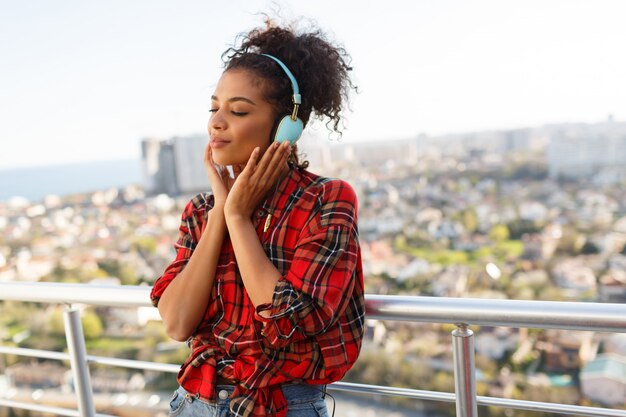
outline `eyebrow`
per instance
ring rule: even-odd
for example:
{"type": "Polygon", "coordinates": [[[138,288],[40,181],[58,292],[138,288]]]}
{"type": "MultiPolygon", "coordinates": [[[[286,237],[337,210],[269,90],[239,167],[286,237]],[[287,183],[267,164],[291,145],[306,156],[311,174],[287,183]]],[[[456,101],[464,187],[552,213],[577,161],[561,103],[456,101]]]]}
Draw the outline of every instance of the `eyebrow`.
{"type": "MultiPolygon", "coordinates": [[[[256,105],[256,103],[249,99],[245,97],[235,96],[237,97],[233,97],[227,100],[227,102],[234,102],[241,101],[246,102],[253,105],[256,105]]],[[[216,95],[212,95],[211,98],[211,100],[215,101],[219,101],[219,100],[216,95]]]]}

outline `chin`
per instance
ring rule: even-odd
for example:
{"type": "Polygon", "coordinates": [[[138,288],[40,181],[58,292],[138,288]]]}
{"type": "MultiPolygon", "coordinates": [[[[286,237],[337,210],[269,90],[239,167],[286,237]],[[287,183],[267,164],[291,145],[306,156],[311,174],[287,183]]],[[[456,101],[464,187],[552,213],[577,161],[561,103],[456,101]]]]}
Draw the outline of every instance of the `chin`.
{"type": "Polygon", "coordinates": [[[213,161],[217,164],[223,166],[242,164],[244,164],[248,161],[241,162],[239,159],[232,156],[226,155],[219,155],[213,154],[213,161]]]}
{"type": "Polygon", "coordinates": [[[230,164],[226,158],[220,158],[213,155],[213,160],[215,164],[223,166],[230,165],[230,164]]]}
{"type": "Polygon", "coordinates": [[[232,155],[229,155],[228,152],[219,151],[213,150],[212,158],[215,164],[216,164],[224,166],[228,165],[232,165],[232,159],[233,161],[232,155]]]}

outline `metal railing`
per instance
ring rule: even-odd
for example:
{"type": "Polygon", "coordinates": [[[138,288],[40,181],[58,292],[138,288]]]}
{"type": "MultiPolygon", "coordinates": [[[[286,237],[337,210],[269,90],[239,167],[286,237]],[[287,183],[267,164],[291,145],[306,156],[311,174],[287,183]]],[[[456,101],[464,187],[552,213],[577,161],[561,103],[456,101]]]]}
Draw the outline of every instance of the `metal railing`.
{"type": "MultiPolygon", "coordinates": [[[[477,417],[477,405],[584,416],[615,416],[626,417],[626,410],[613,409],[480,396],[476,396],[474,353],[474,336],[470,326],[501,326],[523,328],[556,329],[626,333],[626,305],[620,304],[450,298],[436,297],[366,295],[367,317],[373,319],[415,322],[446,323],[457,325],[452,334],[455,388],[455,393],[451,393],[340,382],[333,384],[330,389],[342,391],[399,396],[417,399],[456,403],[457,417],[477,417]]],[[[166,364],[92,356],[87,356],[78,310],[72,308],[73,304],[133,307],[149,307],[149,287],[125,286],[102,286],[79,284],[0,282],[0,300],[66,304],[65,325],[69,353],[65,353],[0,346],[0,353],[52,359],[70,360],[78,399],[78,411],[11,401],[0,398],[0,406],[52,412],[58,415],[89,417],[107,417],[95,412],[90,384],[88,363],[97,363],[121,367],[177,373],[179,365],[166,364]]]]}

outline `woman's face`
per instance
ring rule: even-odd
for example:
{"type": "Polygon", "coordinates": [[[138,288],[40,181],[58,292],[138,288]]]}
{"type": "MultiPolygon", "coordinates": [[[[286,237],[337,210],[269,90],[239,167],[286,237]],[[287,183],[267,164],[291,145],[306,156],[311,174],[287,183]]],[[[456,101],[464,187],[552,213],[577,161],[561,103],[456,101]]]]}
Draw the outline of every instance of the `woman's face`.
{"type": "Polygon", "coordinates": [[[261,84],[256,77],[246,70],[230,70],[223,73],[217,85],[211,100],[211,116],[208,123],[209,138],[214,162],[220,165],[227,165],[246,164],[252,152],[257,147],[261,147],[261,156],[271,143],[269,138],[275,117],[275,112],[272,106],[264,98],[261,84]]]}

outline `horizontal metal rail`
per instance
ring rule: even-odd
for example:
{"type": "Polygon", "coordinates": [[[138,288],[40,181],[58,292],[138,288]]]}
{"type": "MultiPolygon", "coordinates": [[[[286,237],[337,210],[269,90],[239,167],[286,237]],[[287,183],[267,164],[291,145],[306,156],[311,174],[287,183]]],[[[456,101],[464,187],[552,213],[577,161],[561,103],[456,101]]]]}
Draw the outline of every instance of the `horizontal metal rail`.
{"type": "MultiPolygon", "coordinates": [[[[366,298],[367,318],[386,320],[477,325],[525,328],[558,329],[626,333],[626,304],[485,299],[411,296],[367,295],[366,298]]],[[[151,306],[149,298],[150,288],[145,286],[113,286],[55,283],[0,282],[0,300],[69,304],[80,303],[84,304],[126,307],[144,307],[151,306]]]]}
{"type": "MultiPolygon", "coordinates": [[[[87,355],[87,361],[91,363],[124,368],[144,370],[161,372],[176,373],[180,370],[180,365],[133,360],[89,355],[87,355]]],[[[36,349],[20,348],[4,346],[0,346],[0,354],[6,354],[45,359],[49,359],[65,361],[70,361],[70,356],[68,353],[60,352],[54,352],[36,349]]]]}
{"type": "Polygon", "coordinates": [[[65,304],[82,304],[106,306],[129,307],[141,307],[152,306],[149,296],[151,288],[146,286],[118,286],[85,284],[22,282],[10,281],[12,282],[0,282],[0,300],[65,304]]]}
{"type": "MultiPolygon", "coordinates": [[[[580,406],[552,403],[518,400],[481,396],[477,396],[477,404],[483,406],[495,406],[503,408],[511,408],[542,412],[549,412],[570,415],[612,417],[622,417],[626,416],[626,410],[616,410],[603,408],[580,406]]],[[[428,400],[453,403],[457,400],[454,393],[418,390],[386,386],[370,385],[342,382],[329,385],[329,389],[354,393],[373,394],[395,396],[424,400],[428,400]]]]}
{"type": "MultiPolygon", "coordinates": [[[[418,297],[366,295],[367,318],[402,321],[482,325],[491,326],[520,327],[626,333],[626,305],[622,304],[479,299],[434,297],[418,297]]],[[[0,300],[70,304],[80,303],[84,304],[126,307],[144,307],[151,306],[149,299],[150,287],[126,286],[102,286],[78,284],[0,282],[0,300]]],[[[476,400],[478,405],[557,413],[568,415],[626,417],[626,410],[618,410],[562,404],[477,396],[476,400]]],[[[334,390],[361,393],[397,396],[425,400],[456,402],[455,393],[448,393],[342,382],[338,382],[328,387],[334,390]]],[[[87,355],[87,362],[120,367],[176,373],[179,369],[179,365],[119,359],[87,355]]],[[[63,360],[70,360],[69,354],[32,349],[6,347],[0,346],[0,353],[63,360]]],[[[56,413],[60,415],[78,415],[75,410],[64,410],[70,414],[56,413]]],[[[15,402],[0,400],[0,406],[15,402]]]]}
{"type": "MultiPolygon", "coordinates": [[[[41,405],[39,404],[27,403],[9,400],[0,398],[0,407],[16,408],[39,412],[44,413],[49,413],[60,416],[81,417],[78,410],[75,410],[58,407],[41,405]]],[[[104,414],[95,414],[95,417],[115,417],[115,416],[104,414]]]]}
{"type": "MultiPolygon", "coordinates": [[[[621,417],[626,416],[626,410],[614,410],[602,408],[569,405],[498,398],[483,396],[477,396],[478,405],[546,412],[560,413],[569,415],[592,416],[621,417]]],[[[343,382],[337,382],[329,385],[329,390],[374,395],[382,395],[432,401],[447,402],[454,403],[456,398],[454,393],[441,392],[394,387],[343,382]]],[[[180,365],[110,358],[88,355],[89,362],[125,368],[166,372],[175,374],[180,370],[180,365]]],[[[70,361],[69,354],[42,350],[0,346],[0,354],[8,354],[39,358],[70,361]]],[[[79,415],[75,414],[60,414],[63,415],[79,415]]]]}
{"type": "Polygon", "coordinates": [[[366,296],[368,317],[389,320],[414,321],[438,323],[460,323],[501,327],[578,330],[604,332],[626,332],[626,304],[546,301],[429,297],[386,296],[372,295],[366,296]]]}

